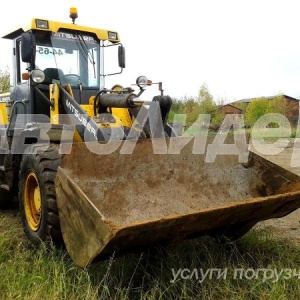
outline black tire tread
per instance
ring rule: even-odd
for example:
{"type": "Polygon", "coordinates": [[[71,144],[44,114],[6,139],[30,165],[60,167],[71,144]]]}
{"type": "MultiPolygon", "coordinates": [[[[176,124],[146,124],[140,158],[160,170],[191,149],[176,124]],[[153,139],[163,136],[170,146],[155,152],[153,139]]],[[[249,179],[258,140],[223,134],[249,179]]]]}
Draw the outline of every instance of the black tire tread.
{"type": "Polygon", "coordinates": [[[42,241],[52,241],[55,243],[62,243],[62,238],[55,190],[55,180],[57,168],[60,164],[60,155],[58,151],[58,146],[51,143],[47,150],[44,150],[42,145],[33,145],[29,147],[23,156],[20,167],[20,179],[19,194],[20,208],[22,208],[23,194],[22,188],[24,172],[21,170],[26,170],[29,159],[37,169],[35,171],[41,187],[42,201],[46,202],[43,207],[42,216],[41,226],[37,235],[33,234],[28,227],[25,215],[26,214],[21,212],[24,229],[27,236],[34,244],[38,244],[42,241]],[[29,156],[25,160],[25,156],[29,156]]]}

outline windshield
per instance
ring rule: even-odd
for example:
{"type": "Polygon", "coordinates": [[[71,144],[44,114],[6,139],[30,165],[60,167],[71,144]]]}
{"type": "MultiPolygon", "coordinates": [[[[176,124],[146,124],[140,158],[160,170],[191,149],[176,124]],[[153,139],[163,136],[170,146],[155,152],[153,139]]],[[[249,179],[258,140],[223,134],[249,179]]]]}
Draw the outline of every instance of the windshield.
{"type": "Polygon", "coordinates": [[[36,42],[36,68],[43,70],[45,73],[45,83],[51,83],[57,80],[62,84],[70,83],[73,86],[80,86],[88,88],[99,89],[100,52],[99,43],[90,35],[79,33],[58,32],[53,34],[49,37],[43,36],[37,37],[36,42]]]}

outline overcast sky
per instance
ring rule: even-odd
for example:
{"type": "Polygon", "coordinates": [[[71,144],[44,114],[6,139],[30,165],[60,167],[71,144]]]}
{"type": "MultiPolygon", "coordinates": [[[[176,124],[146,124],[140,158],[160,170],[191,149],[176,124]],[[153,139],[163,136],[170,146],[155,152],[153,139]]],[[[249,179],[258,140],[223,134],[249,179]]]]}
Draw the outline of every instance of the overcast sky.
{"type": "MultiPolygon", "coordinates": [[[[207,85],[215,100],[224,99],[228,102],[244,98],[273,95],[283,93],[300,99],[300,46],[299,1],[285,0],[278,1],[206,0],[164,1],[160,0],[144,1],[130,0],[132,1],[116,0],[103,1],[55,0],[44,2],[39,0],[23,1],[6,1],[1,10],[2,16],[8,16],[0,19],[0,35],[2,36],[30,22],[31,18],[42,18],[70,23],[69,8],[75,6],[78,10],[77,24],[119,31],[122,42],[126,49],[126,68],[122,74],[109,79],[108,84],[121,84],[128,87],[140,75],[145,75],[154,81],[162,81],[165,93],[177,98],[196,96],[202,84],[207,85]]],[[[0,69],[3,70],[10,62],[11,42],[1,39],[0,69]]]]}

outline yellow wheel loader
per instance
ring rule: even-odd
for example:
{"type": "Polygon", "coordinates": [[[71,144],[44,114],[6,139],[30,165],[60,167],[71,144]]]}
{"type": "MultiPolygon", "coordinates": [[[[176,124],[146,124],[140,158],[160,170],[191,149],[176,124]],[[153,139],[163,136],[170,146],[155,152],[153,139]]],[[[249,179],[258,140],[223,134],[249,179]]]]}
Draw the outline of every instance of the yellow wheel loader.
{"type": "Polygon", "coordinates": [[[139,76],[134,87],[123,87],[117,84],[110,88],[105,87],[105,78],[122,72],[125,65],[125,52],[117,32],[76,25],[77,9],[71,9],[72,24],[34,18],[28,27],[21,27],[3,37],[13,42],[13,67],[11,71],[11,92],[0,96],[0,190],[1,206],[9,206],[17,199],[26,236],[34,245],[45,241],[64,242],[69,254],[76,264],[83,267],[88,265],[98,257],[117,251],[158,242],[189,238],[204,234],[237,238],[243,235],[259,221],[286,215],[300,207],[300,192],[297,188],[299,177],[261,157],[248,151],[246,141],[236,135],[219,143],[223,138],[200,135],[194,138],[179,136],[167,121],[172,102],[170,96],[165,96],[160,82],[159,94],[150,100],[143,97],[145,88],[152,83],[144,76],[139,76]],[[117,61],[117,69],[108,69],[117,61]],[[217,151],[225,147],[222,155],[217,151]]]}

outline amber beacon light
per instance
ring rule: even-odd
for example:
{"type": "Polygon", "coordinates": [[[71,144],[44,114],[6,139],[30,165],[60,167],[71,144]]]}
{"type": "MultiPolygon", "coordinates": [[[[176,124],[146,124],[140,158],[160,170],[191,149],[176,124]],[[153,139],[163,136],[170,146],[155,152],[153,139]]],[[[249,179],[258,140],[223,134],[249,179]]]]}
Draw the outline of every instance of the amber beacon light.
{"type": "Polygon", "coordinates": [[[70,17],[72,20],[73,24],[75,24],[75,20],[78,16],[77,8],[73,7],[71,7],[70,10],[70,17]]]}

